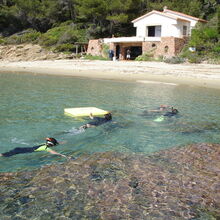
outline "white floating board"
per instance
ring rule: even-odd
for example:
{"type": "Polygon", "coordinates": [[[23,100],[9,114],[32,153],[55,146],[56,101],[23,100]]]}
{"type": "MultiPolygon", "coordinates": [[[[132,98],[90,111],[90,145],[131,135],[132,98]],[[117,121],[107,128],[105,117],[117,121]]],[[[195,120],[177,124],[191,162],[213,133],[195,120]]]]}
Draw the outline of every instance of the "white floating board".
{"type": "Polygon", "coordinates": [[[110,112],[94,107],[83,107],[79,108],[66,108],[64,109],[64,113],[70,116],[75,117],[80,117],[89,116],[91,112],[93,116],[99,116],[104,115],[109,113],[110,112]]]}

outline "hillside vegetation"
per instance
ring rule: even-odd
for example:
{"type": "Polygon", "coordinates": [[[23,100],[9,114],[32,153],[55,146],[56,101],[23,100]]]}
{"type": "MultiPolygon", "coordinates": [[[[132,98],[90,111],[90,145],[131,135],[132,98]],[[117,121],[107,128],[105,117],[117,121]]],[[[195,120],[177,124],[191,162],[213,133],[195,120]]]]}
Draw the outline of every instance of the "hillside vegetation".
{"type": "Polygon", "coordinates": [[[136,18],[152,10],[162,10],[165,5],[170,9],[185,13],[197,17],[208,20],[208,24],[198,27],[193,31],[191,40],[183,52],[182,56],[187,57],[196,62],[209,59],[218,62],[220,54],[220,0],[177,0],[173,1],[167,0],[0,0],[0,44],[17,44],[28,43],[39,44],[44,47],[48,47],[55,52],[69,52],[71,53],[76,51],[76,42],[85,43],[90,39],[117,36],[135,36],[135,29],[132,25],[131,21],[136,18]],[[188,52],[188,47],[196,47],[196,52],[192,54],[188,52]]]}

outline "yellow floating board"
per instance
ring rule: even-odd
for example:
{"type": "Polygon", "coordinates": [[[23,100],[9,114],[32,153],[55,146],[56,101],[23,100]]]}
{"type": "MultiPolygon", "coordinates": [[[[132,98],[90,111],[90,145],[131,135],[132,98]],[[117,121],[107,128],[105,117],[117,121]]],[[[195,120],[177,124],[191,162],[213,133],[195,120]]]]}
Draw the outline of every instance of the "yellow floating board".
{"type": "Polygon", "coordinates": [[[89,116],[91,112],[93,116],[99,116],[104,115],[109,113],[110,112],[94,107],[83,107],[79,108],[66,108],[64,109],[64,113],[70,116],[75,117],[80,117],[89,116]]]}

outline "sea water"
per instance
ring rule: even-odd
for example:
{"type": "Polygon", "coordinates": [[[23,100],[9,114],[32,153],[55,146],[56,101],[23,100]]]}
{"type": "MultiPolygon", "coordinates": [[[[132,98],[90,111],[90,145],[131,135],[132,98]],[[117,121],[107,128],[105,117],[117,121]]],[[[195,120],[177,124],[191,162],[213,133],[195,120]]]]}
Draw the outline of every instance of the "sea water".
{"type": "MultiPolygon", "coordinates": [[[[63,144],[54,148],[56,151],[75,158],[96,152],[113,151],[148,154],[176,146],[182,146],[193,143],[209,142],[220,143],[220,90],[178,85],[157,84],[138,82],[122,82],[106,80],[83,79],[72,77],[26,74],[12,74],[0,73],[0,154],[16,147],[31,147],[45,142],[45,137],[54,137],[63,144]],[[113,112],[113,121],[101,126],[84,130],[78,128],[88,122],[90,118],[74,118],[64,114],[64,108],[73,108],[75,107],[96,107],[113,112]],[[178,117],[168,118],[160,122],[154,120],[161,115],[145,112],[148,110],[157,108],[160,104],[167,104],[173,106],[179,110],[178,117]]],[[[27,170],[56,162],[61,162],[66,159],[44,152],[36,152],[36,153],[16,155],[8,158],[0,158],[0,172],[27,170]]]]}

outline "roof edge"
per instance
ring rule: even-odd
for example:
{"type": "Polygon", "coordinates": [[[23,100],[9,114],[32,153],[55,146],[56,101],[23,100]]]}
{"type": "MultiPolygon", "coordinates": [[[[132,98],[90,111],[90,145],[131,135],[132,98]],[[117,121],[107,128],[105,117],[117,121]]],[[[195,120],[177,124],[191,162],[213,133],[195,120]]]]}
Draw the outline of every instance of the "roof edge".
{"type": "Polygon", "coordinates": [[[164,11],[162,12],[161,11],[153,10],[151,12],[149,12],[133,20],[131,22],[134,23],[154,13],[171,18],[171,19],[174,19],[176,20],[179,19],[179,20],[185,20],[185,21],[188,21],[188,20],[186,20],[188,18],[188,19],[192,19],[197,21],[204,22],[204,23],[207,23],[208,21],[204,20],[205,19],[198,18],[196,17],[179,12],[168,9],[165,6],[164,11]],[[171,13],[176,14],[178,16],[179,15],[180,16],[186,17],[186,19],[182,18],[174,17],[176,16],[171,14],[171,13]],[[169,13],[170,12],[170,14],[169,13]]]}
{"type": "Polygon", "coordinates": [[[154,10],[150,11],[152,12],[148,12],[148,13],[141,16],[131,21],[133,23],[134,23],[142,19],[143,18],[144,18],[154,13],[164,16],[169,17],[169,18],[177,20],[178,18],[175,17],[166,13],[160,11],[154,10]]]}
{"type": "Polygon", "coordinates": [[[197,21],[205,22],[209,22],[203,19],[199,18],[189,15],[176,11],[171,10],[166,8],[165,7],[163,12],[165,12],[163,13],[169,12],[182,16],[187,17],[193,19],[197,21]]]}

